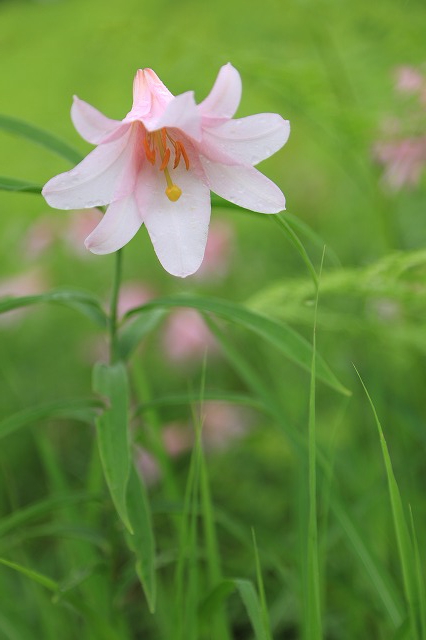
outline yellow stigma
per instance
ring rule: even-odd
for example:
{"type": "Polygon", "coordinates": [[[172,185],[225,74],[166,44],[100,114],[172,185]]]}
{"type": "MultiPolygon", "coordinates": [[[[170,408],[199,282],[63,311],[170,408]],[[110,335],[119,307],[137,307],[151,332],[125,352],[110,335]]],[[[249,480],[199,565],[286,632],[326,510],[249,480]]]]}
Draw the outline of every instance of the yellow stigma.
{"type": "Polygon", "coordinates": [[[175,202],[179,199],[182,194],[182,190],[175,184],[171,184],[173,185],[167,187],[165,191],[166,196],[168,197],[170,201],[175,202]]]}

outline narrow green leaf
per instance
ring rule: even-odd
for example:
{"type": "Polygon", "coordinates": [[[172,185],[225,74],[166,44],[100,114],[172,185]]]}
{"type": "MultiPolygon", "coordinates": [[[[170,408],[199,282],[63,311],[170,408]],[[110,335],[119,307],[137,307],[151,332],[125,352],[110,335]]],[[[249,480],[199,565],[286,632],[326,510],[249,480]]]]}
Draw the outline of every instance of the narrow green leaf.
{"type": "Polygon", "coordinates": [[[34,295],[19,297],[8,296],[0,299],[0,313],[4,313],[16,309],[41,303],[50,303],[62,305],[78,311],[103,328],[107,327],[107,318],[105,313],[97,298],[88,292],[69,289],[57,289],[50,292],[34,295]]]}
{"type": "Polygon", "coordinates": [[[59,156],[64,158],[73,164],[79,163],[82,159],[81,154],[70,145],[54,135],[40,128],[19,119],[0,114],[0,129],[14,135],[24,138],[45,148],[59,156]]]}
{"type": "Polygon", "coordinates": [[[278,214],[268,218],[276,222],[291,243],[296,249],[302,258],[309,271],[310,272],[315,285],[318,286],[318,279],[316,271],[302,243],[288,222],[283,214],[278,214]]]}
{"type": "Polygon", "coordinates": [[[42,501],[37,502],[18,510],[0,519],[0,537],[4,536],[9,532],[22,527],[32,521],[58,511],[58,510],[73,504],[79,504],[95,500],[96,496],[88,494],[87,492],[77,492],[71,493],[58,495],[42,501]]]}
{"type": "MultiPolygon", "coordinates": [[[[157,408],[183,406],[198,404],[200,401],[199,393],[195,393],[185,392],[187,393],[176,394],[158,397],[152,400],[139,405],[136,409],[134,415],[137,416],[153,408],[157,408]]],[[[217,401],[246,406],[265,412],[264,404],[259,401],[255,398],[249,395],[242,394],[223,391],[214,391],[210,390],[204,392],[203,401],[217,401]]]]}
{"type": "MultiPolygon", "coordinates": [[[[253,332],[307,371],[311,371],[312,346],[307,340],[287,325],[268,318],[241,305],[230,301],[218,299],[192,296],[175,296],[155,300],[128,312],[125,317],[126,318],[158,308],[186,307],[196,309],[201,312],[210,312],[247,329],[253,332]]],[[[323,359],[317,354],[317,366],[316,371],[319,378],[334,389],[346,395],[351,394],[337,379],[323,359]]]]}
{"type": "MultiPolygon", "coordinates": [[[[297,231],[299,235],[302,235],[322,252],[327,242],[315,231],[298,216],[287,211],[284,213],[279,215],[286,218],[285,219],[292,229],[297,231]]],[[[325,262],[328,262],[337,267],[341,267],[341,262],[335,252],[327,245],[327,251],[325,257],[325,262]]]]}
{"type": "Polygon", "coordinates": [[[404,617],[403,605],[393,585],[392,580],[376,560],[367,546],[365,539],[356,522],[338,500],[336,497],[332,497],[332,509],[344,532],[355,554],[364,567],[379,598],[385,611],[388,615],[394,626],[398,627],[402,624],[404,617]]]}
{"type": "Polygon", "coordinates": [[[264,586],[262,573],[258,548],[256,538],[255,531],[252,527],[253,548],[254,546],[256,569],[257,585],[260,596],[260,603],[262,615],[264,631],[265,636],[268,640],[272,640],[270,628],[270,624],[265,591],[264,586]]]}
{"type": "Polygon", "coordinates": [[[37,583],[54,592],[58,591],[59,587],[58,583],[57,583],[48,577],[40,573],[28,568],[14,562],[9,561],[3,558],[0,558],[0,563],[24,575],[32,580],[37,583]]]}
{"type": "Polygon", "coordinates": [[[121,358],[125,361],[130,357],[142,339],[157,327],[165,314],[164,310],[160,309],[155,309],[150,312],[143,315],[132,322],[125,325],[119,332],[119,351],[121,358]]]}
{"type": "Polygon", "coordinates": [[[254,632],[256,640],[268,640],[264,630],[263,618],[261,605],[256,591],[251,581],[242,579],[234,579],[233,581],[239,593],[248,615],[254,632]]]}
{"type": "Polygon", "coordinates": [[[76,420],[92,424],[95,417],[103,405],[98,399],[92,398],[86,399],[76,399],[52,401],[20,411],[0,421],[0,439],[40,420],[55,419],[67,419],[76,420]]]}
{"type": "MultiPolygon", "coordinates": [[[[317,482],[316,478],[317,470],[316,414],[316,362],[317,358],[316,349],[316,333],[319,291],[317,286],[314,317],[312,358],[310,383],[309,406],[308,449],[308,465],[309,469],[308,488],[309,504],[307,554],[307,604],[308,608],[306,618],[306,635],[311,640],[321,640],[323,636],[322,627],[319,567],[317,508],[317,482]]],[[[320,270],[320,277],[324,256],[324,252],[320,270]]]]}
{"type": "Polygon", "coordinates": [[[224,600],[232,593],[236,590],[235,582],[231,579],[225,579],[220,582],[208,595],[201,603],[199,609],[199,615],[201,622],[208,623],[215,614],[223,605],[224,600]]]}
{"type": "Polygon", "coordinates": [[[126,498],[128,481],[131,467],[131,460],[128,419],[128,398],[129,394],[127,374],[124,364],[120,362],[110,365],[97,364],[94,368],[93,377],[93,389],[103,397],[109,406],[96,420],[100,456],[106,481],[115,507],[122,521],[130,533],[133,533],[127,510],[126,498]]]}
{"type": "Polygon", "coordinates": [[[128,514],[134,534],[126,536],[129,548],[133,551],[136,557],[136,570],[148,602],[149,609],[152,614],[155,610],[156,592],[155,557],[155,543],[150,506],[144,485],[132,465],[130,474],[127,492],[127,504],[128,514]]]}
{"type": "Polygon", "coordinates": [[[407,602],[411,627],[411,632],[414,640],[419,637],[416,609],[415,594],[415,571],[413,566],[414,552],[404,511],[401,497],[398,485],[394,474],[391,460],[381,424],[376,411],[374,404],[358,371],[354,365],[356,371],[372,409],[378,431],[386,471],[395,532],[396,536],[403,579],[405,597],[407,602]]]}
{"type": "Polygon", "coordinates": [[[41,194],[42,186],[34,183],[23,180],[8,177],[4,176],[0,176],[0,190],[7,191],[24,192],[36,194],[41,194]]]}

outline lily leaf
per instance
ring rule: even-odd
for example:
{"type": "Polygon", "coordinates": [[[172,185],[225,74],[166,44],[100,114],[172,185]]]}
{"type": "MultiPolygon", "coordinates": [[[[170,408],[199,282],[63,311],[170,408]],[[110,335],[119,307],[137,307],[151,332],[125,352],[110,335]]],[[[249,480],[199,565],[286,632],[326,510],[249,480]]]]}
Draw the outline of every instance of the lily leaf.
{"type": "Polygon", "coordinates": [[[53,418],[70,419],[76,420],[92,424],[95,417],[103,405],[99,400],[92,398],[86,399],[76,399],[51,401],[37,406],[24,409],[0,421],[0,439],[40,420],[53,419],[53,418]]]}
{"type": "Polygon", "coordinates": [[[54,135],[40,128],[19,119],[4,115],[0,115],[0,129],[12,134],[19,136],[37,144],[64,158],[73,164],[79,163],[82,158],[81,154],[70,145],[54,135]]]}
{"type": "Polygon", "coordinates": [[[99,451],[106,481],[115,507],[122,521],[132,535],[133,531],[128,514],[126,500],[127,488],[131,466],[131,460],[128,417],[128,408],[129,394],[127,374],[125,367],[122,361],[111,365],[96,364],[93,373],[93,390],[104,398],[109,407],[96,419],[99,451]]]}
{"type": "Polygon", "coordinates": [[[53,303],[63,305],[76,310],[88,317],[97,324],[104,328],[107,326],[107,317],[96,297],[87,292],[69,289],[57,289],[50,292],[34,295],[19,297],[8,296],[0,299],[0,314],[5,312],[40,303],[53,303]]]}
{"type": "Polygon", "coordinates": [[[129,518],[135,535],[127,535],[127,542],[129,547],[134,553],[136,557],[136,570],[145,594],[151,613],[155,611],[156,588],[155,571],[155,542],[152,524],[151,512],[145,488],[139,476],[132,465],[129,479],[127,495],[127,505],[129,518]]]}
{"type": "MultiPolygon", "coordinates": [[[[306,339],[285,323],[276,321],[251,310],[244,306],[227,300],[194,296],[172,296],[151,301],[144,305],[131,310],[124,317],[130,318],[137,314],[144,313],[157,308],[190,307],[203,313],[210,312],[251,331],[280,351],[284,355],[307,371],[311,370],[312,352],[312,346],[306,339]]],[[[321,356],[317,355],[316,366],[317,377],[334,389],[345,395],[350,395],[349,391],[340,383],[321,356]]]]}
{"type": "Polygon", "coordinates": [[[23,180],[1,176],[0,177],[0,190],[9,191],[25,192],[29,193],[40,194],[43,186],[23,180]]]}

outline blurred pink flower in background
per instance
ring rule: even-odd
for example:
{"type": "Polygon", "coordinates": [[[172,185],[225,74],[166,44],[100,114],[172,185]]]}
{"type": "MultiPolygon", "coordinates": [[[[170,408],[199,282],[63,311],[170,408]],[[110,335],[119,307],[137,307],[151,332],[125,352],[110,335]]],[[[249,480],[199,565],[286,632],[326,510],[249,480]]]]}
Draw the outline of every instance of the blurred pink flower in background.
{"type": "Polygon", "coordinates": [[[414,67],[407,65],[401,65],[395,69],[395,89],[402,93],[416,93],[421,91],[421,89],[425,87],[425,79],[421,73],[414,67]]]}
{"type": "MultiPolygon", "coordinates": [[[[0,297],[10,296],[15,297],[27,296],[39,294],[48,288],[48,281],[43,271],[38,268],[34,268],[23,273],[0,280],[0,297]]],[[[31,311],[33,307],[25,307],[1,315],[1,321],[3,325],[11,325],[31,311]]]]}
{"type": "Polygon", "coordinates": [[[397,67],[395,71],[395,91],[400,94],[415,96],[415,100],[404,101],[404,115],[399,117],[391,116],[385,117],[382,124],[381,138],[372,146],[373,157],[384,169],[382,180],[383,185],[393,193],[405,187],[414,187],[419,184],[426,161],[426,79],[422,73],[414,67],[406,65],[397,67]]]}
{"type": "Polygon", "coordinates": [[[87,210],[86,209],[75,212],[75,215],[67,219],[67,224],[64,228],[63,238],[65,242],[71,251],[79,257],[88,257],[92,254],[84,247],[84,241],[88,234],[92,232],[98,224],[102,218],[102,212],[96,208],[92,208],[87,210]]]}
{"type": "Polygon", "coordinates": [[[381,142],[376,144],[374,148],[374,154],[377,161],[384,166],[383,182],[393,191],[397,191],[406,186],[415,186],[419,183],[423,169],[426,163],[426,136],[421,137],[400,139],[394,142],[381,142]]]}
{"type": "Polygon", "coordinates": [[[161,471],[158,463],[153,455],[142,447],[138,446],[135,449],[135,460],[136,468],[141,475],[147,486],[152,486],[158,483],[161,478],[161,471]]]}
{"type": "Polygon", "coordinates": [[[135,307],[141,306],[155,297],[155,293],[151,288],[144,284],[139,282],[130,282],[124,282],[120,289],[118,305],[118,316],[121,317],[130,310],[135,307]]]}
{"type": "Polygon", "coordinates": [[[240,407],[227,403],[219,401],[208,401],[203,404],[202,411],[203,425],[202,434],[202,438],[206,448],[210,450],[226,449],[235,441],[246,435],[249,425],[249,414],[240,407]]]}
{"type": "Polygon", "coordinates": [[[178,363],[194,361],[200,361],[206,352],[212,353],[218,352],[218,346],[217,342],[208,329],[204,321],[198,312],[192,309],[181,308],[176,310],[171,313],[165,325],[162,342],[163,349],[167,357],[171,362],[178,363]]]}
{"type": "Polygon", "coordinates": [[[203,261],[198,271],[196,272],[195,277],[201,280],[215,280],[226,276],[229,271],[234,245],[234,235],[232,226],[228,223],[222,220],[215,220],[211,223],[208,237],[203,261]]]}
{"type": "MultiPolygon", "coordinates": [[[[250,427],[250,416],[249,412],[240,407],[220,401],[206,401],[202,406],[201,411],[202,429],[201,433],[203,448],[209,453],[226,450],[236,441],[242,438],[247,434],[250,427]]],[[[171,458],[177,458],[191,451],[194,445],[195,437],[195,430],[193,424],[189,422],[172,422],[165,426],[162,433],[165,450],[171,458]]],[[[139,445],[136,449],[136,465],[142,476],[149,486],[156,484],[161,478],[161,470],[154,456],[139,445]]]]}
{"type": "Polygon", "coordinates": [[[58,233],[57,226],[53,220],[49,217],[45,216],[38,219],[29,227],[24,237],[22,246],[25,257],[32,259],[37,259],[56,242],[58,233]]]}
{"type": "MultiPolygon", "coordinates": [[[[202,430],[201,435],[204,448],[209,451],[222,450],[227,449],[235,441],[245,436],[248,432],[250,420],[249,412],[235,405],[221,401],[207,401],[202,404],[201,411],[202,430]]],[[[176,457],[190,450],[194,444],[195,434],[194,426],[189,423],[174,422],[166,426],[163,431],[163,439],[165,447],[170,456],[176,457]]]]}

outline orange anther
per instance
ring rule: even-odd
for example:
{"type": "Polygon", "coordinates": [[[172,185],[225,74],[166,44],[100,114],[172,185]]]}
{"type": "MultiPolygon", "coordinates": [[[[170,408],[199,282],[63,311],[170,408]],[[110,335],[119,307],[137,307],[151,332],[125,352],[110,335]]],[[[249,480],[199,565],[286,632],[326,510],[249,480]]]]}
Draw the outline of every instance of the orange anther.
{"type": "Polygon", "coordinates": [[[160,168],[161,171],[164,171],[168,164],[170,157],[170,150],[168,147],[165,151],[160,168]]]}
{"type": "Polygon", "coordinates": [[[147,137],[145,137],[143,141],[143,143],[147,159],[153,166],[155,163],[155,150],[150,147],[149,141],[147,137]]]}
{"type": "Polygon", "coordinates": [[[165,150],[167,145],[166,134],[166,130],[167,129],[163,128],[161,130],[161,135],[162,143],[165,150]]]}
{"type": "Polygon", "coordinates": [[[181,158],[181,154],[180,143],[174,143],[175,151],[175,159],[173,167],[175,170],[179,164],[181,158]]]}
{"type": "Polygon", "coordinates": [[[178,142],[183,157],[185,162],[186,170],[189,170],[190,165],[188,156],[186,151],[182,143],[178,142]]]}

